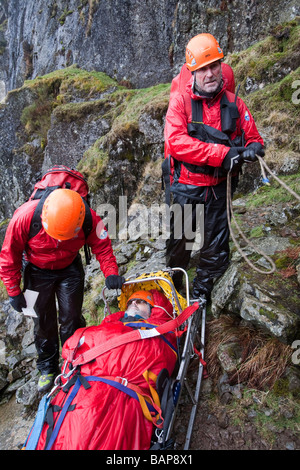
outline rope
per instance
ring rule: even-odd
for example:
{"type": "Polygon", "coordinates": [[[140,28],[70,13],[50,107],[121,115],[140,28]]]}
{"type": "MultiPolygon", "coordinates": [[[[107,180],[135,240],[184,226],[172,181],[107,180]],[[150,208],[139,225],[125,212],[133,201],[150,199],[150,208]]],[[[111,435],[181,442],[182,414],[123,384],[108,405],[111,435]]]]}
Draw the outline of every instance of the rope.
{"type": "MultiPolygon", "coordinates": [[[[237,222],[233,212],[231,194],[231,173],[229,172],[227,176],[227,217],[230,234],[235,245],[238,251],[248,264],[251,268],[260,273],[265,274],[271,274],[275,272],[276,268],[274,261],[265,253],[261,250],[254,246],[252,242],[243,234],[237,222]],[[242,249],[238,243],[236,238],[233,232],[231,224],[231,218],[234,223],[240,235],[249,247],[255,249],[253,250],[262,255],[271,265],[271,269],[267,271],[260,269],[251,262],[242,249]]],[[[269,185],[269,181],[266,176],[264,169],[265,168],[272,176],[278,182],[300,202],[300,196],[290,188],[273,173],[263,159],[259,155],[257,157],[261,166],[262,172],[263,182],[269,185]]]]}

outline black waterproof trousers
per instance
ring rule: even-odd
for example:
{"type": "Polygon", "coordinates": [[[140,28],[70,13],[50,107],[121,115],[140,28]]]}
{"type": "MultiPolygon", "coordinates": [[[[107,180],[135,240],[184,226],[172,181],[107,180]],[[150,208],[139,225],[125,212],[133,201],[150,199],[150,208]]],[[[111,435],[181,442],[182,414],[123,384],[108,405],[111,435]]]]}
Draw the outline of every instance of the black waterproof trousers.
{"type": "MultiPolygon", "coordinates": [[[[229,265],[229,231],[227,219],[226,198],[226,182],[223,182],[216,186],[199,188],[197,199],[180,194],[173,194],[173,205],[177,204],[181,206],[184,216],[180,217],[179,210],[171,212],[170,229],[171,234],[166,246],[166,256],[167,266],[172,267],[180,267],[186,270],[190,260],[192,244],[195,238],[195,235],[191,238],[192,233],[196,234],[196,229],[197,211],[204,210],[204,226],[202,230],[203,236],[202,244],[196,269],[196,275],[193,282],[193,289],[192,294],[194,298],[198,297],[202,294],[209,296],[213,287],[214,280],[223,274],[229,265]],[[192,210],[186,211],[186,205],[191,204],[192,210]],[[181,227],[181,232],[179,237],[178,235],[179,231],[178,227],[181,227]]],[[[174,279],[174,283],[177,288],[180,288],[182,280],[182,273],[176,273],[174,279]]]]}
{"type": "Polygon", "coordinates": [[[24,290],[29,289],[40,292],[34,307],[38,317],[34,319],[34,338],[38,356],[37,365],[38,370],[43,374],[48,373],[57,373],[59,360],[59,338],[62,345],[79,327],[85,326],[85,321],[81,313],[83,300],[84,284],[84,272],[80,255],[78,255],[71,265],[63,269],[55,270],[41,269],[28,262],[24,270],[24,290]],[[56,300],[58,307],[58,316],[57,313],[56,300]]]}

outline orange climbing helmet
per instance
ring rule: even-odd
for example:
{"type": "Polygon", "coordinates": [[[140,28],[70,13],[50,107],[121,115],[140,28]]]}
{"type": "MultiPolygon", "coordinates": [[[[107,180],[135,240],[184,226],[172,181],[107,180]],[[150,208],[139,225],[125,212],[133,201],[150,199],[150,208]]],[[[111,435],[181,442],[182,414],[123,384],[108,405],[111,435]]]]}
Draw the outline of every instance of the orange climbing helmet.
{"type": "Polygon", "coordinates": [[[140,290],[142,291],[137,291],[132,294],[129,298],[127,302],[127,306],[129,303],[129,302],[136,299],[137,300],[142,300],[146,302],[152,306],[153,308],[154,304],[154,301],[152,293],[149,291],[144,291],[140,290]]]}
{"type": "Polygon", "coordinates": [[[223,52],[214,36],[208,33],[202,33],[192,38],[187,45],[186,50],[186,65],[188,69],[192,72],[224,57],[223,52]]]}
{"type": "Polygon", "coordinates": [[[47,197],[44,203],[41,217],[44,230],[53,238],[59,240],[68,240],[76,236],[80,230],[83,224],[85,216],[85,205],[80,195],[75,191],[68,189],[56,189],[47,197]]]}

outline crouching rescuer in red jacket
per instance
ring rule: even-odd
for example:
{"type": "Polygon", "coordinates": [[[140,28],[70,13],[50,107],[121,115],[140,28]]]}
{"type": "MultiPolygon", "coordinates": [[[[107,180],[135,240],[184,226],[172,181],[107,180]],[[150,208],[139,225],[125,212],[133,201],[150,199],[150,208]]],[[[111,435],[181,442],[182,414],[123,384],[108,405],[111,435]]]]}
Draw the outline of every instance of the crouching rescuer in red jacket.
{"type": "MultiPolygon", "coordinates": [[[[227,174],[231,171],[232,179],[232,192],[236,188],[238,175],[243,163],[257,161],[256,155],[264,156],[263,141],[257,130],[254,120],[244,102],[226,88],[226,77],[222,77],[221,60],[225,55],[213,35],[203,33],[192,38],[186,48],[186,66],[192,74],[185,87],[171,95],[169,106],[166,116],[165,133],[165,146],[166,156],[163,166],[164,177],[167,172],[171,183],[170,191],[173,195],[173,203],[182,207],[181,215],[177,219],[178,212],[171,212],[170,231],[171,235],[167,242],[166,257],[168,266],[173,267],[178,266],[186,269],[190,260],[192,240],[187,238],[184,228],[184,223],[189,225],[189,236],[196,233],[197,210],[204,210],[204,238],[197,266],[192,295],[195,299],[204,296],[209,298],[214,282],[229,266],[229,231],[227,219],[226,200],[227,174]],[[183,215],[186,203],[191,207],[188,223],[183,215]]],[[[173,279],[176,287],[181,288],[182,278],[180,274],[173,279]]]]}
{"type": "Polygon", "coordinates": [[[32,239],[29,235],[31,222],[38,200],[30,200],[16,210],[8,226],[0,255],[0,276],[6,287],[12,307],[19,312],[27,305],[20,285],[23,268],[24,284],[24,292],[28,289],[39,293],[34,308],[37,316],[34,320],[35,326],[34,332],[36,349],[38,354],[37,366],[41,374],[38,385],[38,390],[43,392],[51,387],[58,370],[59,352],[59,336],[62,345],[79,328],[85,326],[85,320],[81,313],[84,289],[84,271],[79,250],[87,243],[99,262],[108,289],[121,288],[125,278],[118,275],[118,268],[108,234],[100,217],[90,207],[91,228],[87,239],[83,229],[87,210],[87,206],[78,192],[68,189],[55,189],[45,200],[42,211],[42,227],[32,239]],[[57,320],[56,299],[58,303],[59,334],[57,320]]]}

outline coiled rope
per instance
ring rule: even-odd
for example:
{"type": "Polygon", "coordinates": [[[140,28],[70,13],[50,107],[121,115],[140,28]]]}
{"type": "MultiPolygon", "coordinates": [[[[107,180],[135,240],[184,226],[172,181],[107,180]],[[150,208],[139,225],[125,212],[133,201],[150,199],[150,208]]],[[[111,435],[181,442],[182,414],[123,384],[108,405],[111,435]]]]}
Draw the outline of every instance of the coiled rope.
{"type": "MultiPolygon", "coordinates": [[[[235,245],[238,251],[248,264],[251,268],[260,273],[265,274],[271,274],[275,272],[276,268],[274,261],[264,252],[258,248],[244,235],[239,226],[234,215],[232,206],[231,189],[231,173],[229,172],[227,176],[227,217],[230,234],[235,245]],[[240,246],[233,232],[232,225],[232,221],[236,227],[238,232],[245,242],[249,246],[255,251],[264,257],[270,264],[271,268],[268,270],[263,270],[259,268],[252,263],[248,257],[244,252],[240,246]]],[[[296,198],[300,202],[300,196],[296,193],[290,188],[273,173],[263,159],[259,156],[257,156],[261,167],[262,173],[263,181],[268,183],[264,169],[266,169],[274,179],[296,198]]]]}

